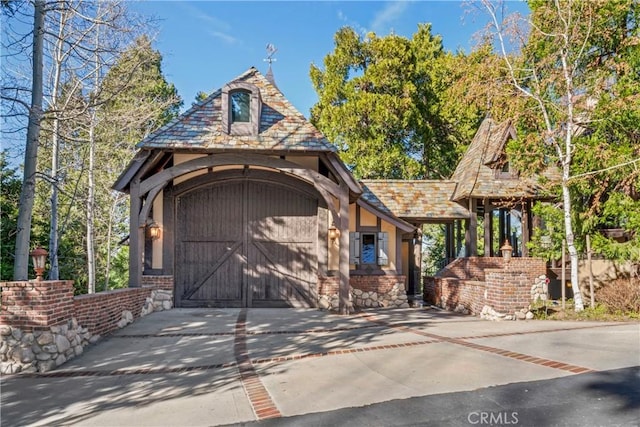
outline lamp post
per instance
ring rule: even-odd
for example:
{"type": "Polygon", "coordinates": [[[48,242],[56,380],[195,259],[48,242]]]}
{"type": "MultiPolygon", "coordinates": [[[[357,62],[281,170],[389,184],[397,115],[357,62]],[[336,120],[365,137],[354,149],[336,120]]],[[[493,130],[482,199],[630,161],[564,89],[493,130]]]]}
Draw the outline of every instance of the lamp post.
{"type": "Polygon", "coordinates": [[[48,253],[46,250],[39,246],[29,253],[32,258],[34,270],[36,274],[36,281],[43,281],[43,272],[44,274],[46,260],[48,253]]]}
{"type": "Polygon", "coordinates": [[[500,250],[502,254],[502,257],[505,263],[505,264],[509,262],[512,256],[513,247],[512,247],[507,239],[504,243],[500,250]]]}

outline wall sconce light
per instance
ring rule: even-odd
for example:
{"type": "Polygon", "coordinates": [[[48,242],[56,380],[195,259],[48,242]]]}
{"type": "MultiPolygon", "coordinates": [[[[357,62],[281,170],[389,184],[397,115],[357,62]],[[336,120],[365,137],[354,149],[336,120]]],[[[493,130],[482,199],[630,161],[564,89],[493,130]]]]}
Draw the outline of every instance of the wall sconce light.
{"type": "Polygon", "coordinates": [[[151,223],[147,225],[147,235],[150,239],[155,240],[159,239],[161,234],[161,227],[155,222],[151,222],[151,223]]]}
{"type": "Polygon", "coordinates": [[[331,225],[328,230],[328,236],[329,238],[332,242],[339,238],[341,234],[340,230],[334,225],[331,225]]]}
{"type": "Polygon", "coordinates": [[[29,253],[32,258],[34,270],[36,274],[36,281],[43,281],[43,272],[44,274],[46,260],[48,253],[46,250],[39,246],[29,253]]]}
{"type": "Polygon", "coordinates": [[[508,240],[505,240],[504,244],[503,245],[500,249],[502,256],[503,260],[507,263],[509,262],[512,256],[513,247],[510,244],[508,240]]]}

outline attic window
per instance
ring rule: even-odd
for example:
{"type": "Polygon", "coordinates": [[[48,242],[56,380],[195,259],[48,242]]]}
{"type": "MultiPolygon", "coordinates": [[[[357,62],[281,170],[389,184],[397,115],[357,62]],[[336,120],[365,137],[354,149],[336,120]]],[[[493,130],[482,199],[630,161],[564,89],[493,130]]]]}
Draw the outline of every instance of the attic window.
{"type": "Polygon", "coordinates": [[[495,174],[497,179],[517,179],[519,175],[516,171],[512,171],[512,169],[509,162],[505,160],[503,163],[499,164],[495,170],[495,174]]]}
{"type": "Polygon", "coordinates": [[[261,103],[260,91],[255,85],[245,82],[233,82],[223,87],[221,101],[221,113],[222,131],[228,135],[241,136],[257,136],[259,132],[260,115],[262,106],[261,103]]]}
{"type": "Polygon", "coordinates": [[[233,91],[230,95],[231,101],[231,109],[232,123],[240,122],[247,123],[251,121],[251,108],[250,110],[251,102],[251,92],[244,90],[233,91]]]}

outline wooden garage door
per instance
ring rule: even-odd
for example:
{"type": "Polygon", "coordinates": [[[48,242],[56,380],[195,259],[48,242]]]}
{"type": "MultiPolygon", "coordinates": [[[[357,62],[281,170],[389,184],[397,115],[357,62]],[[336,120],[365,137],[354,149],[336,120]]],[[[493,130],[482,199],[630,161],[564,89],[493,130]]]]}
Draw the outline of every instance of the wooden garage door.
{"type": "Polygon", "coordinates": [[[315,307],[317,276],[317,199],[290,187],[277,184],[253,181],[241,181],[208,186],[185,194],[177,199],[176,264],[176,305],[183,307],[315,307]]]}

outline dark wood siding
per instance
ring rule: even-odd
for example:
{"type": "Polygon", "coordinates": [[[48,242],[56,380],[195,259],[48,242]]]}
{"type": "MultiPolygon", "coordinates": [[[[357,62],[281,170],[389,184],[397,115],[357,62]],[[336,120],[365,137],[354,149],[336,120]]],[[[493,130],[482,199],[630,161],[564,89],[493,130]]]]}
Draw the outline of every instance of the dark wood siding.
{"type": "Polygon", "coordinates": [[[177,198],[176,217],[176,305],[184,307],[196,306],[249,307],[315,306],[316,302],[318,225],[317,221],[318,199],[280,184],[246,180],[209,185],[189,192],[177,198]]]}

